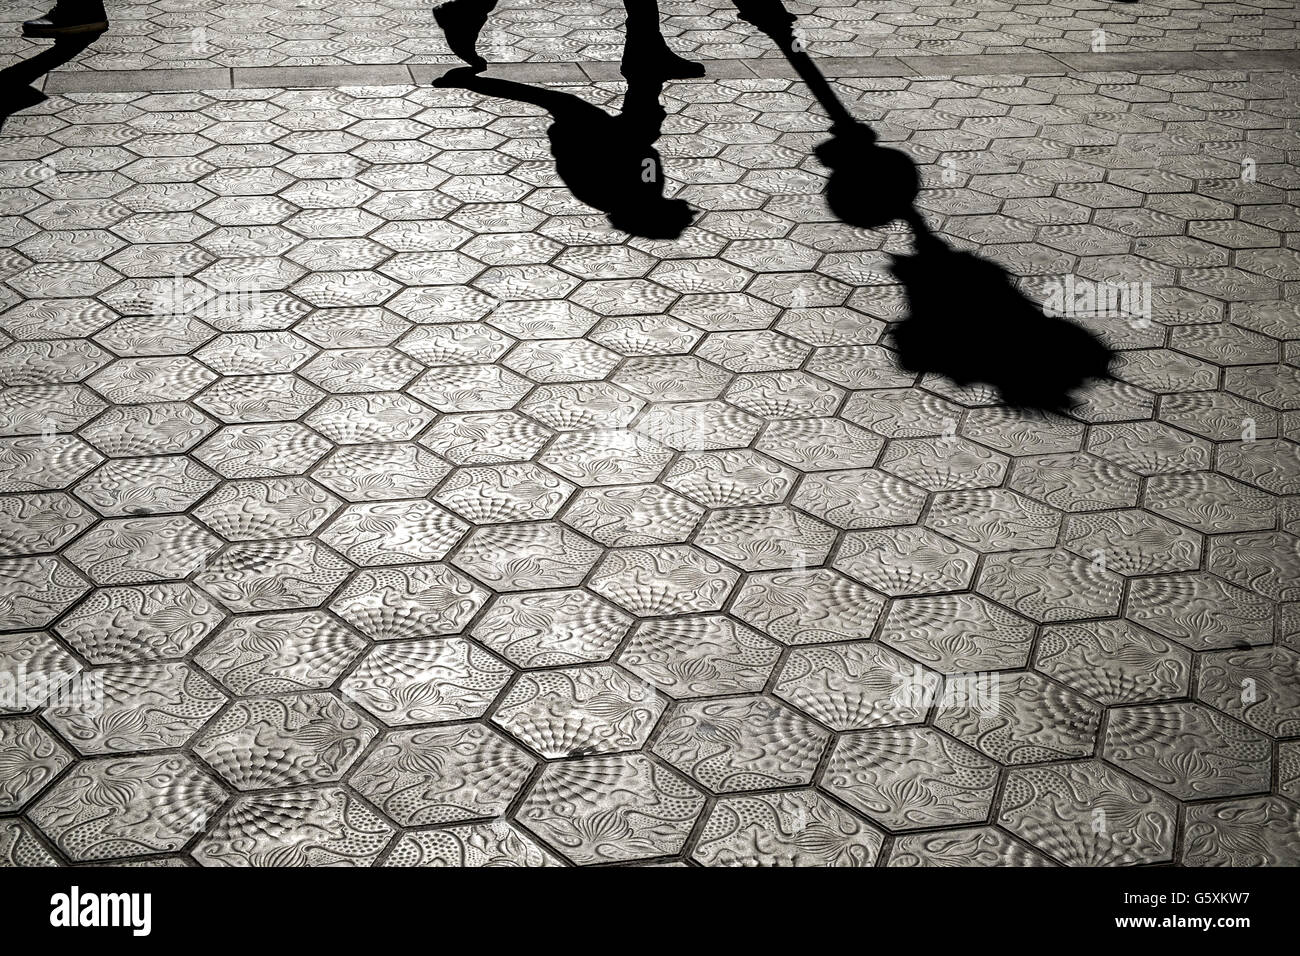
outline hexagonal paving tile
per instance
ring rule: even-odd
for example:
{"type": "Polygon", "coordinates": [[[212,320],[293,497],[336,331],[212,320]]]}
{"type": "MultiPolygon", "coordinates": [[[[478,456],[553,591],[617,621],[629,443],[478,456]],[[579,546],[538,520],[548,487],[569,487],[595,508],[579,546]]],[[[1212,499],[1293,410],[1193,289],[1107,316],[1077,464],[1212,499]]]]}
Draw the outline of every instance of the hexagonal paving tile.
{"type": "Polygon", "coordinates": [[[792,508],[781,506],[713,510],[704,521],[694,539],[697,546],[748,571],[769,570],[783,568],[800,568],[821,564],[826,558],[835,539],[834,529],[792,508]]]}
{"type": "Polygon", "coordinates": [[[553,518],[561,507],[576,490],[572,484],[531,463],[477,466],[455,469],[435,496],[435,500],[463,518],[476,524],[518,522],[553,518]]]}
{"type": "Polygon", "coordinates": [[[968,491],[944,492],[935,495],[924,523],[927,527],[948,537],[961,544],[982,552],[1028,550],[1055,546],[1062,516],[1054,509],[1019,494],[1001,489],[979,489],[968,491]]]}
{"type": "Polygon", "coordinates": [[[159,457],[155,458],[124,458],[112,460],[102,465],[78,484],[74,492],[84,501],[105,517],[162,514],[186,511],[218,484],[218,477],[202,465],[183,457],[159,457]]]}
{"type": "Polygon", "coordinates": [[[492,722],[548,759],[635,750],[643,745],[666,705],[650,685],[629,678],[627,674],[606,664],[535,672],[521,675],[493,712],[492,722]]]}
{"type": "Polygon", "coordinates": [[[332,685],[366,646],[359,636],[320,610],[304,612],[247,616],[231,620],[203,646],[193,661],[240,697],[292,691],[318,690],[332,685]]]}
{"type": "Polygon", "coordinates": [[[686,781],[640,754],[623,754],[547,765],[519,808],[517,820],[578,865],[669,856],[680,851],[705,805],[704,797],[686,781]]]}
{"type": "Polygon", "coordinates": [[[848,533],[844,536],[832,563],[835,568],[885,594],[897,596],[959,590],[969,586],[976,560],[975,553],[923,528],[906,527],[848,533]]]}
{"type": "Polygon", "coordinates": [[[721,615],[711,614],[667,620],[644,621],[638,624],[618,656],[618,662],[630,671],[674,698],[684,698],[760,692],[779,659],[779,649],[756,632],[721,615]]]}
{"type": "Polygon", "coordinates": [[[995,486],[1001,483],[1009,461],[1001,454],[962,439],[941,437],[896,440],[888,443],[880,459],[880,468],[905,480],[931,491],[951,491],[995,486]]]}
{"type": "Polygon", "coordinates": [[[1131,780],[1099,761],[1091,760],[1032,768],[1015,768],[1007,775],[996,822],[1064,865],[1078,866],[1125,865],[1171,861],[1174,852],[1175,802],[1154,790],[1131,780]]]}
{"type": "Polygon", "coordinates": [[[462,630],[487,599],[489,593],[455,570],[443,564],[428,564],[364,571],[355,576],[330,605],[331,610],[372,640],[388,641],[456,633],[462,630]]]}
{"type": "Polygon", "coordinates": [[[1093,755],[1102,709],[1084,698],[1032,672],[994,675],[990,690],[982,699],[950,705],[942,701],[935,718],[935,726],[1002,763],[1012,765],[1093,755]]]}
{"type": "Polygon", "coordinates": [[[84,755],[162,750],[183,747],[226,704],[226,697],[213,683],[181,661],[159,663],[116,665],[81,675],[96,693],[94,700],[74,698],[49,705],[43,715],[67,742],[84,755]]]}
{"type": "Polygon", "coordinates": [[[381,443],[346,446],[334,451],[312,474],[316,480],[345,499],[352,502],[424,497],[431,493],[440,480],[450,471],[450,466],[428,451],[412,443],[381,443]]]}
{"type": "Polygon", "coordinates": [[[303,477],[291,476],[226,482],[191,513],[228,541],[240,541],[307,536],[316,531],[342,504],[341,500],[303,477]]]}
{"type": "Polygon", "coordinates": [[[680,544],[659,547],[616,550],[606,554],[596,566],[589,583],[591,590],[638,616],[665,615],[686,612],[718,611],[739,578],[739,573],[695,548],[680,544]]]}
{"type": "Polygon", "coordinates": [[[1277,602],[1293,601],[1300,598],[1300,537],[1280,531],[1276,532],[1235,533],[1211,537],[1206,567],[1220,577],[1277,602]]]}
{"type": "Polygon", "coordinates": [[[0,498],[0,556],[9,557],[24,556],[54,551],[89,527],[96,520],[93,513],[66,494],[59,492],[39,492],[0,498]]]}
{"type": "Polygon", "coordinates": [[[513,671],[470,642],[457,638],[392,642],[373,647],[341,685],[343,695],[390,726],[457,720],[482,716],[509,679],[513,671]]]}
{"type": "Polygon", "coordinates": [[[1145,511],[1135,510],[1115,512],[1095,512],[1066,518],[1062,539],[1064,547],[1078,555],[1090,558],[1094,567],[1119,573],[1126,576],[1195,570],[1200,564],[1201,540],[1199,535],[1145,511]]]}
{"type": "Polygon", "coordinates": [[[939,677],[915,663],[879,645],[858,642],[822,647],[802,647],[791,651],[777,677],[773,693],[836,731],[853,730],[922,722],[938,695],[939,677]]]}
{"type": "Polygon", "coordinates": [[[673,457],[672,451],[654,439],[623,430],[595,430],[564,433],[557,437],[537,459],[541,464],[574,483],[585,487],[647,482],[655,480],[673,457]]]}
{"type": "Polygon", "coordinates": [[[1137,474],[1118,464],[1084,453],[1029,456],[1017,459],[1008,482],[1009,487],[1043,503],[1067,512],[1092,511],[1135,506],[1138,500],[1140,479],[1137,474]]]}
{"type": "Polygon", "coordinates": [[[1300,733],[1300,684],[1296,679],[1300,666],[1300,654],[1288,648],[1275,646],[1202,654],[1195,695],[1199,699],[1273,737],[1289,737],[1300,733]]]}
{"type": "Polygon", "coordinates": [[[453,559],[453,564],[496,590],[511,591],[559,587],[572,587],[580,584],[600,555],[601,549],[559,522],[497,525],[475,529],[453,559]]]}
{"type": "Polygon", "coordinates": [[[704,509],[657,485],[632,485],[586,490],[577,495],[563,517],[564,522],[588,537],[606,546],[642,546],[683,542],[687,539],[704,513],[704,509]]]}
{"type": "Polygon", "coordinates": [[[0,721],[0,765],[5,766],[5,779],[0,782],[0,811],[11,813],[19,810],[44,789],[72,762],[72,758],[65,748],[39,724],[28,718],[8,718],[0,721]]]}
{"type": "Polygon", "coordinates": [[[810,783],[830,735],[795,712],[767,698],[755,696],[723,700],[690,702],[676,705],[665,720],[650,750],[680,771],[714,792],[725,793],[810,783]]]}
{"type": "Polygon", "coordinates": [[[1052,625],[1043,628],[1034,658],[1034,667],[1044,674],[1105,705],[1151,701],[1180,697],[1187,693],[1193,655],[1180,646],[1134,626],[1127,621],[1111,620],[1052,625]]]}
{"type": "Polygon", "coordinates": [[[680,455],[664,476],[663,483],[683,495],[709,507],[722,507],[746,505],[779,504],[787,495],[797,476],[792,470],[748,449],[697,452],[680,455]]]}
{"type": "Polygon", "coordinates": [[[80,684],[79,677],[82,667],[50,634],[42,631],[33,631],[0,635],[0,664],[6,677],[5,696],[0,699],[0,714],[35,712],[49,702],[59,702],[66,694],[79,693],[84,689],[93,693],[93,686],[80,684]]]}
{"type": "Polygon", "coordinates": [[[534,766],[534,760],[504,738],[480,723],[442,728],[388,732],[351,778],[350,785],[403,827],[445,823],[501,815],[534,766]]]}
{"type": "Polygon", "coordinates": [[[373,723],[352,707],[327,693],[262,697],[246,697],[236,700],[195,744],[194,751],[232,786],[242,791],[339,781],[379,732],[373,723]]]}
{"type": "Polygon", "coordinates": [[[472,634],[476,640],[518,666],[527,668],[600,661],[609,657],[632,625],[632,618],[582,590],[505,594],[496,599],[474,627],[472,634]]]}
{"type": "Polygon", "coordinates": [[[1002,831],[994,827],[978,827],[923,834],[907,834],[895,839],[887,865],[893,867],[948,867],[1051,866],[1051,862],[1041,855],[1015,842],[1002,831]]]}
{"type": "Polygon", "coordinates": [[[226,793],[187,757],[178,753],[127,757],[103,757],[79,763],[27,811],[30,819],[65,856],[76,861],[97,861],[180,850],[195,834],[202,833],[225,801],[226,793]]]}
{"type": "Polygon", "coordinates": [[[822,779],[822,787],[868,817],[891,830],[909,830],[965,823],[980,823],[988,818],[998,778],[998,766],[967,747],[923,726],[872,730],[843,735],[836,745],[822,779]]]}
{"type": "Polygon", "coordinates": [[[421,500],[406,500],[355,504],[345,507],[320,535],[320,539],[351,562],[363,566],[420,563],[444,559],[469,530],[469,525],[432,502],[421,500]]]}
{"type": "Polygon", "coordinates": [[[1180,799],[1235,796],[1268,791],[1271,777],[1272,754],[1269,740],[1210,708],[1195,703],[1179,702],[1116,708],[1109,716],[1102,752],[1105,759],[1180,799]]]}
{"type": "Polygon", "coordinates": [[[490,825],[479,824],[403,833],[385,861],[385,866],[426,867],[553,867],[564,865],[525,833],[503,820],[499,820],[490,825]]]}
{"type": "Polygon", "coordinates": [[[194,582],[232,611],[281,611],[320,606],[346,578],[350,569],[346,562],[311,539],[285,539],[273,541],[236,544],[208,563],[207,568],[195,577],[194,582]]]}
{"type": "Polygon", "coordinates": [[[1300,858],[1300,810],[1275,797],[1257,797],[1244,800],[1194,804],[1188,808],[1183,837],[1183,861],[1187,866],[1294,866],[1300,858]]]}
{"type": "Polygon", "coordinates": [[[927,497],[925,491],[882,471],[865,468],[849,470],[837,470],[805,475],[792,499],[792,504],[840,528],[851,529],[867,529],[911,523],[917,520],[927,497]]]}
{"type": "Polygon", "coordinates": [[[880,634],[881,642],[944,674],[957,674],[1017,668],[1027,663],[1034,632],[1032,624],[998,605],[974,594],[950,594],[900,599],[891,605],[880,634]]]}
{"type": "Polygon", "coordinates": [[[1053,622],[1114,615],[1118,613],[1123,580],[1095,558],[1089,561],[1061,550],[1042,550],[991,555],[986,560],[975,587],[980,593],[1038,621],[1053,622]]]}
{"type": "Polygon", "coordinates": [[[1274,611],[1273,604],[1266,599],[1205,573],[1191,573],[1136,579],[1131,583],[1125,617],[1193,650],[1198,650],[1266,644],[1272,642],[1274,611]]]}

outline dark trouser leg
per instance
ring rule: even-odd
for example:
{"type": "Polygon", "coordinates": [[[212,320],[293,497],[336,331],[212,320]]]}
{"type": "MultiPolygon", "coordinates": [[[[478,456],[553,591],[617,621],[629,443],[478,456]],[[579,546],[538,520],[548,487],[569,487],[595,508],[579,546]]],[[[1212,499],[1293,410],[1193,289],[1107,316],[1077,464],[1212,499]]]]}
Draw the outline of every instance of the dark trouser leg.
{"type": "Polygon", "coordinates": [[[623,0],[627,16],[623,64],[623,75],[646,72],[661,78],[681,78],[698,77],[704,74],[703,67],[672,52],[662,35],[657,0],[623,0]]]}
{"type": "Polygon", "coordinates": [[[444,32],[451,51],[475,70],[486,70],[487,62],[477,51],[476,47],[479,36],[498,0],[449,0],[451,1],[435,8],[433,12],[435,20],[444,32]]]}

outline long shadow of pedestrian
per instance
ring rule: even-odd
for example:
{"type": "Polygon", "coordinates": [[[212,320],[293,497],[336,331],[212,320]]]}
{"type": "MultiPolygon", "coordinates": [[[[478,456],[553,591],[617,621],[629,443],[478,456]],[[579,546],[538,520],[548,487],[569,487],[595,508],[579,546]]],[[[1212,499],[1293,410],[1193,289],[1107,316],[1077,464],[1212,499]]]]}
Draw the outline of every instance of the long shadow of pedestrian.
{"type": "Polygon", "coordinates": [[[628,3],[629,17],[622,67],[627,84],[621,111],[614,115],[564,90],[478,75],[483,62],[474,50],[474,41],[494,0],[459,0],[435,11],[454,51],[471,65],[448,72],[434,83],[439,86],[461,88],[489,96],[532,104],[552,114],[548,135],[557,173],[575,198],[603,212],[614,227],[637,236],[655,239],[677,239],[694,218],[694,211],[687,201],[665,197],[662,161],[656,146],[666,114],[659,100],[666,79],[685,74],[701,75],[702,69],[669,53],[658,29],[657,15],[643,16],[646,6],[628,3]]]}
{"type": "Polygon", "coordinates": [[[1005,403],[1025,409],[1060,412],[1074,404],[1073,393],[1092,379],[1108,379],[1113,353],[1089,331],[1060,317],[1050,317],[1016,288],[1009,273],[990,260],[952,248],[932,232],[913,204],[920,187],[916,166],[903,152],[879,146],[875,133],[852,117],[803,46],[794,29],[795,20],[778,0],[734,0],[741,17],[771,37],[832,119],[831,139],[816,147],[816,155],[830,170],[826,192],[829,209],[844,223],[875,229],[898,219],[908,222],[914,233],[913,255],[892,255],[892,270],[906,291],[909,315],[891,328],[889,339],[903,368],[916,373],[938,373],[963,386],[982,383],[995,387],[1005,403]]]}
{"type": "Polygon", "coordinates": [[[71,60],[98,39],[99,34],[83,34],[60,39],[37,55],[0,70],[0,131],[10,116],[22,110],[43,102],[48,97],[31,85],[43,75],[71,60]]]}

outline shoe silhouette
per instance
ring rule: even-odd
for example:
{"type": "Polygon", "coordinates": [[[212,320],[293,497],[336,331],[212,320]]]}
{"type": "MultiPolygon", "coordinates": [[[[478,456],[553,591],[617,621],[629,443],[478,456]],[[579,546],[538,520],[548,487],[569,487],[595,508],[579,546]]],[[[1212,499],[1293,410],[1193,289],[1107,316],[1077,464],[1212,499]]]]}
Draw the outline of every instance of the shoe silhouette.
{"type": "Polygon", "coordinates": [[[665,197],[662,161],[656,146],[666,114],[659,100],[665,80],[703,69],[670,53],[660,35],[655,3],[641,4],[628,0],[629,20],[621,70],[628,82],[620,113],[612,114],[565,90],[482,76],[471,66],[450,71],[437,81],[438,86],[463,88],[484,95],[532,104],[549,112],[553,120],[547,132],[557,173],[577,200],[603,212],[612,226],[636,236],[654,239],[677,239],[695,218],[695,211],[686,201],[665,197]]]}

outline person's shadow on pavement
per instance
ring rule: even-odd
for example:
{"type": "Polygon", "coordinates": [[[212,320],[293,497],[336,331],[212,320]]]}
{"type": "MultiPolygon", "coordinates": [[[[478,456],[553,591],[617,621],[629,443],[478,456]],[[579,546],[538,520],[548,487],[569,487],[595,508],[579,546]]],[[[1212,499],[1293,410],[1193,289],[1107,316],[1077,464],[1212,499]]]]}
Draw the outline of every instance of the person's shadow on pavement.
{"type": "Polygon", "coordinates": [[[892,270],[906,291],[909,315],[890,329],[889,339],[903,368],[918,374],[939,373],[963,387],[983,382],[994,387],[1007,404],[1026,409],[1062,412],[1075,403],[1071,394],[1092,379],[1107,380],[1113,353],[1087,330],[1060,317],[1050,317],[1015,287],[1012,275],[994,262],[968,252],[955,251],[933,233],[914,203],[920,184],[915,164],[905,153],[880,146],[872,129],[852,118],[793,30],[795,21],[779,0],[734,0],[741,17],[771,38],[830,115],[832,138],[816,147],[816,155],[830,170],[825,196],[831,212],[848,225],[874,230],[901,218],[914,232],[914,254],[892,256],[892,270]]]}
{"type": "Polygon", "coordinates": [[[628,0],[629,19],[621,70],[627,82],[621,112],[613,115],[573,94],[559,89],[482,76],[483,62],[474,51],[474,40],[495,0],[456,0],[435,12],[448,36],[450,46],[469,66],[448,71],[434,85],[466,89],[484,95],[532,104],[549,112],[553,120],[547,132],[557,172],[575,198],[604,213],[613,227],[637,236],[654,239],[678,239],[696,214],[687,201],[665,197],[662,160],[655,146],[666,114],[659,100],[665,80],[680,75],[702,76],[703,69],[668,52],[659,29],[655,4],[628,0]]]}
{"type": "Polygon", "coordinates": [[[74,58],[94,42],[101,34],[95,33],[70,36],[56,40],[53,45],[34,56],[0,70],[0,132],[11,115],[42,102],[48,97],[32,85],[41,77],[74,58]]]}

